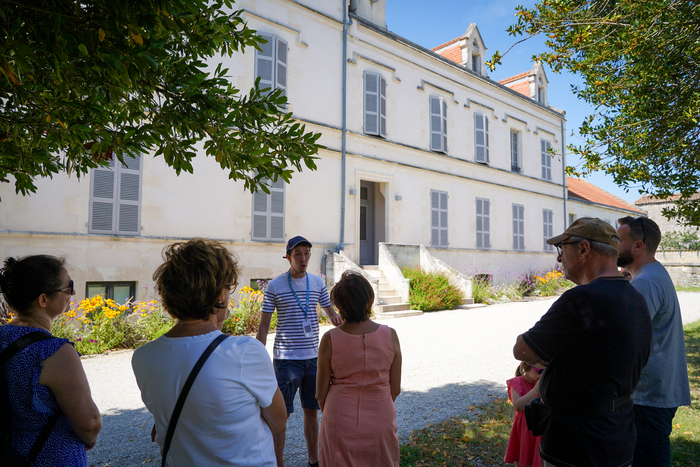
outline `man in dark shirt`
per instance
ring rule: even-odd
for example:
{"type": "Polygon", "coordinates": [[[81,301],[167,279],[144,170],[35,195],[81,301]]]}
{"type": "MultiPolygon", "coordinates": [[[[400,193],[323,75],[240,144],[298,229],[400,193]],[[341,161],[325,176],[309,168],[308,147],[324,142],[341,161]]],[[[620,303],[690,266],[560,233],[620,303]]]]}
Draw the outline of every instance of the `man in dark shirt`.
{"type": "Polygon", "coordinates": [[[545,368],[540,381],[540,391],[543,401],[552,407],[552,415],[543,436],[540,450],[545,466],[592,466],[623,467],[631,464],[635,445],[635,430],[631,397],[650,352],[651,324],[645,300],[618,271],[616,264],[619,240],[615,228],[600,219],[579,218],[562,234],[546,241],[557,247],[557,261],[561,262],[565,277],[578,285],[563,294],[533,328],[518,337],[513,350],[516,359],[545,368]]]}

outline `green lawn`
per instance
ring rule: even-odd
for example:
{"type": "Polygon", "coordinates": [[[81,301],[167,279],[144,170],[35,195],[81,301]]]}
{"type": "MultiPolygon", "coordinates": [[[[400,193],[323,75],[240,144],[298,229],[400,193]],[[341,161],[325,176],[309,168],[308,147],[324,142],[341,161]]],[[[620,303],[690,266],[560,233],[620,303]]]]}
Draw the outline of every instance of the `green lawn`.
{"type": "MultiPolygon", "coordinates": [[[[409,441],[401,447],[401,467],[503,465],[503,460],[513,418],[513,408],[507,399],[498,399],[482,406],[472,407],[462,415],[412,433],[409,441]]],[[[684,326],[692,402],[691,406],[678,408],[671,437],[672,453],[672,466],[687,467],[700,467],[700,321],[684,326]]]]}
{"type": "Polygon", "coordinates": [[[677,286],[675,287],[676,291],[689,292],[700,292],[700,287],[683,287],[677,286]]]}

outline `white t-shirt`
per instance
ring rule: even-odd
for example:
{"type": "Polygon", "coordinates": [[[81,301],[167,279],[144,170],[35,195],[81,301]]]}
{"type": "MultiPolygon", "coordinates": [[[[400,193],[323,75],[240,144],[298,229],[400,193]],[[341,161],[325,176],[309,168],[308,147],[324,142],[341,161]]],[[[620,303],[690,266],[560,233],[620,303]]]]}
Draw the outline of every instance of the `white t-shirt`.
{"type": "MultiPolygon", "coordinates": [[[[195,380],[188,395],[175,430],[167,457],[168,467],[247,466],[276,466],[272,434],[261,416],[260,407],[270,407],[277,388],[277,382],[269,355],[263,345],[251,336],[227,337],[212,353],[195,380]]],[[[206,348],[222,332],[214,331],[204,335],[177,338],[161,337],[137,349],[132,358],[132,366],[145,405],[153,415],[156,426],[156,441],[162,450],[173,409],[190,372],[206,348]]]]}

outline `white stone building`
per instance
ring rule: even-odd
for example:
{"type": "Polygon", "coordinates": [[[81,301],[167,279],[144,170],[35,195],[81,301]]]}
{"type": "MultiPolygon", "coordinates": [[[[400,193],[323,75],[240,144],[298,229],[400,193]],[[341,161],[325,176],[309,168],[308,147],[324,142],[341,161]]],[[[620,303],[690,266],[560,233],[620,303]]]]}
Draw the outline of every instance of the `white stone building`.
{"type": "Polygon", "coordinates": [[[275,276],[289,266],[282,257],[286,239],[302,234],[314,244],[311,272],[321,271],[325,250],[341,251],[356,264],[377,264],[379,242],[425,245],[430,254],[460,271],[524,271],[554,265],[554,249],[543,241],[568,225],[568,214],[614,218],[619,207],[566,199],[563,151],[565,144],[565,113],[549,105],[557,97],[547,95],[547,79],[540,65],[500,84],[486,76],[486,47],[476,25],[472,24],[464,35],[430,51],[386,30],[384,0],[350,0],[348,13],[345,0],[240,0],[235,6],[246,10],[245,21],[269,41],[260,53],[252,49],[224,60],[232,85],[247,91],[259,75],[264,86],[285,88],[289,111],[310,130],[323,133],[317,170],[295,174],[290,184],[275,184],[270,195],[245,193],[242,183],[231,182],[213,159],[202,156],[193,160],[194,173],[179,176],[160,159],[147,155],[110,170],[99,169],[80,181],[64,175],[37,182],[38,193],[24,197],[15,195],[11,185],[0,183],[0,256],[46,253],[66,256],[80,297],[102,291],[118,300],[135,295],[137,299],[151,297],[152,273],[161,262],[160,252],[167,244],[197,236],[222,240],[240,257],[245,281],[275,276]]]}

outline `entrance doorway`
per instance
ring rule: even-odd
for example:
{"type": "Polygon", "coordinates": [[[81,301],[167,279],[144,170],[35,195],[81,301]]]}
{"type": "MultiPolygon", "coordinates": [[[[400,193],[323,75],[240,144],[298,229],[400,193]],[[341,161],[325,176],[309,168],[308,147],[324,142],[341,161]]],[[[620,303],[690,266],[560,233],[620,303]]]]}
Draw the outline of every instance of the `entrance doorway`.
{"type": "Polygon", "coordinates": [[[360,209],[359,228],[360,250],[360,265],[372,265],[377,264],[375,254],[376,247],[375,232],[375,182],[361,181],[360,186],[360,209]]]}

